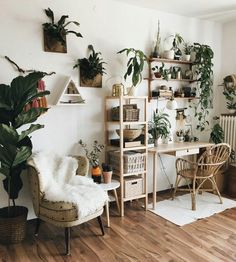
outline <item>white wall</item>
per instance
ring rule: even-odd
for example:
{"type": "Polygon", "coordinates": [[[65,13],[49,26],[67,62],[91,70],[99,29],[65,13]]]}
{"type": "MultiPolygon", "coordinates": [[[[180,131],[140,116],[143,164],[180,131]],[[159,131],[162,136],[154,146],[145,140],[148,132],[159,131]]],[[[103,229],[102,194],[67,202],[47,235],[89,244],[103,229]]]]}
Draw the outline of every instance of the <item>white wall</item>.
{"type": "MultiPolygon", "coordinates": [[[[86,56],[88,44],[93,44],[95,49],[102,52],[103,57],[106,62],[107,74],[103,77],[103,89],[89,88],[83,88],[79,89],[86,101],[86,106],[64,107],[52,107],[48,112],[40,118],[39,122],[45,124],[45,128],[33,134],[34,150],[48,149],[64,154],[79,153],[77,142],[80,138],[88,142],[97,139],[104,143],[104,119],[103,114],[104,96],[111,93],[105,81],[112,75],[123,75],[125,71],[126,57],[115,53],[125,47],[133,47],[144,51],[148,56],[151,51],[157,28],[157,20],[160,19],[162,41],[169,34],[180,33],[186,41],[208,44],[212,47],[215,53],[214,70],[216,76],[220,76],[221,54],[221,26],[212,22],[198,20],[137,7],[111,0],[89,0],[85,1],[79,0],[56,1],[50,0],[36,0],[32,1],[28,0],[15,1],[11,0],[0,0],[0,30],[1,34],[0,49],[0,56],[7,55],[19,64],[24,69],[35,69],[49,72],[56,71],[56,75],[45,78],[47,88],[53,93],[49,99],[51,103],[63,87],[66,76],[71,76],[78,83],[78,71],[71,68],[77,59],[86,56]],[[44,52],[43,47],[42,24],[48,20],[43,10],[49,7],[54,11],[56,19],[63,14],[68,14],[70,20],[78,20],[81,25],[79,29],[84,38],[77,38],[73,35],[67,37],[68,54],[64,54],[44,52]]],[[[11,64],[1,57],[0,62],[0,75],[1,83],[7,84],[18,74],[13,68],[11,64]]],[[[164,159],[167,173],[173,183],[175,176],[174,171],[174,159],[169,157],[164,159]]],[[[170,187],[167,180],[160,170],[158,180],[158,190],[170,187]]],[[[147,82],[143,81],[138,88],[138,93],[147,95],[147,82]]],[[[31,202],[26,186],[21,193],[21,200],[31,202]]],[[[5,205],[5,193],[0,192],[1,206],[5,205]]],[[[150,113],[157,103],[152,102],[149,109],[150,113]]],[[[174,126],[175,116],[172,112],[171,118],[174,126]]],[[[159,108],[165,106],[165,102],[159,104],[159,108]]],[[[219,84],[219,78],[215,82],[219,84]]]]}

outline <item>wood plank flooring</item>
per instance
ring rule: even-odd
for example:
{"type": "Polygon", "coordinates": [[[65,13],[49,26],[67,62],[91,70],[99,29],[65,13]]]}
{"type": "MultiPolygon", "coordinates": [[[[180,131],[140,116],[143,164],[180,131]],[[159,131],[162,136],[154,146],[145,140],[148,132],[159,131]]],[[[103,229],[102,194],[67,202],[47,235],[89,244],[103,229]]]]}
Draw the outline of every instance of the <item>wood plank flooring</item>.
{"type": "MultiPolygon", "coordinates": [[[[71,236],[71,256],[64,256],[64,230],[53,226],[46,223],[42,223],[38,238],[34,237],[34,233],[35,220],[28,221],[27,234],[25,241],[20,244],[5,246],[0,245],[0,262],[32,262],[36,261],[51,262],[64,262],[62,261],[75,262],[98,262],[96,261],[109,262],[115,261],[124,262],[147,262],[157,261],[166,262],[182,261],[193,262],[203,262],[207,261],[212,262],[224,261],[225,262],[236,261],[236,208],[227,210],[213,216],[182,227],[177,226],[150,212],[143,211],[138,202],[132,202],[132,204],[128,203],[125,209],[125,217],[122,218],[117,215],[115,206],[111,206],[111,228],[105,228],[106,234],[102,236],[96,219],[90,222],[73,228],[71,236]]],[[[159,200],[166,198],[168,194],[158,195],[159,200]]],[[[104,214],[103,218],[104,224],[106,223],[104,214]]]]}

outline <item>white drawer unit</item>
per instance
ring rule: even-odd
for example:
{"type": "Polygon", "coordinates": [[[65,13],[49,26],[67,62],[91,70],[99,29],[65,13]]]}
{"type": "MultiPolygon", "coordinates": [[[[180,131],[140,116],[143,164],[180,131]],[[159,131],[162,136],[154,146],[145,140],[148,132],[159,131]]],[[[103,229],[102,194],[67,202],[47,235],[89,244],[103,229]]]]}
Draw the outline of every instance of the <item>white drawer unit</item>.
{"type": "Polygon", "coordinates": [[[191,155],[198,154],[199,152],[199,148],[195,148],[191,149],[187,149],[181,150],[177,150],[175,154],[177,158],[178,157],[182,156],[191,155]]]}

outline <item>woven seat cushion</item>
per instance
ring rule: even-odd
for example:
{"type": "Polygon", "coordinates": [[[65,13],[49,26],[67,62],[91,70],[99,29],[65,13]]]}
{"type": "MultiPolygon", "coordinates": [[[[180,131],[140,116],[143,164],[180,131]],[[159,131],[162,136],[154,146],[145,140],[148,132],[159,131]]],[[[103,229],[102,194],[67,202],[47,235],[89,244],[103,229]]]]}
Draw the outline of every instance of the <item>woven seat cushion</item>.
{"type": "Polygon", "coordinates": [[[40,205],[40,215],[44,216],[53,220],[58,221],[69,222],[74,221],[78,219],[78,212],[75,204],[67,202],[59,201],[57,202],[49,201],[45,199],[42,199],[40,205]]]}
{"type": "MultiPolygon", "coordinates": [[[[195,172],[195,170],[191,169],[187,169],[179,171],[179,173],[177,173],[183,177],[189,178],[193,179],[195,172]]],[[[211,176],[210,177],[212,176],[209,172],[208,170],[198,169],[196,176],[196,178],[203,178],[211,176]]]]}

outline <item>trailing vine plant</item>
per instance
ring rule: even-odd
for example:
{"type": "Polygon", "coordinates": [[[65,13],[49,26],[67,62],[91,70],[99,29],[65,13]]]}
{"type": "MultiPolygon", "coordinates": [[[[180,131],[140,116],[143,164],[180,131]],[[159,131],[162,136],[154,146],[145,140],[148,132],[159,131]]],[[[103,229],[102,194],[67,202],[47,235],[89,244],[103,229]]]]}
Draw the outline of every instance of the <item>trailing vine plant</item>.
{"type": "Polygon", "coordinates": [[[203,131],[210,122],[206,120],[209,113],[209,109],[212,104],[212,96],[213,92],[212,88],[213,82],[213,71],[212,69],[213,65],[212,60],[214,56],[214,52],[212,50],[210,46],[197,43],[194,43],[193,50],[195,51],[196,55],[195,61],[193,62],[194,68],[195,73],[197,77],[197,83],[198,83],[197,87],[199,95],[199,102],[195,106],[195,118],[196,116],[198,121],[197,128],[198,130],[203,131]]]}

